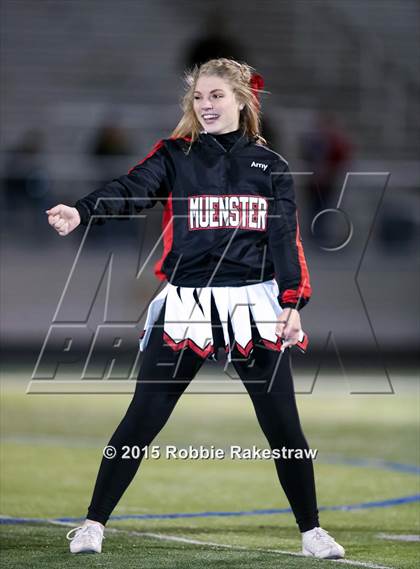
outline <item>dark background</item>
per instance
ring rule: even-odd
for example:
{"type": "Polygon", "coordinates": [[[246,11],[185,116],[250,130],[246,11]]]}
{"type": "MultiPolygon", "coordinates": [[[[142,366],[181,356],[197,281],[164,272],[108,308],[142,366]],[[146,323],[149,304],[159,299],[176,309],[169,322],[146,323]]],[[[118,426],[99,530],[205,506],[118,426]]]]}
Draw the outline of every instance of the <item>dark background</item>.
{"type": "MultiPolygon", "coordinates": [[[[419,64],[419,3],[413,0],[396,1],[328,0],[199,3],[188,1],[16,1],[1,1],[1,200],[2,222],[1,277],[1,315],[3,356],[8,364],[26,362],[31,372],[52,323],[88,325],[92,330],[105,321],[132,323],[141,331],[147,305],[162,284],[153,276],[153,264],[162,254],[161,244],[153,253],[145,270],[137,275],[160,234],[162,208],[147,211],[148,220],[112,221],[89,235],[71,273],[85,232],[81,227],[64,239],[48,226],[45,209],[59,203],[71,204],[106,181],[122,174],[144,157],[158,139],[168,136],[181,117],[182,75],[186,65],[215,56],[232,56],[255,67],[264,77],[267,94],[263,95],[264,133],[271,147],[287,159],[295,178],[303,240],[315,294],[302,313],[302,322],[311,339],[311,353],[297,358],[304,365],[319,366],[325,356],[332,366],[368,365],[380,374],[414,365],[419,338],[419,142],[420,93],[419,64]],[[345,217],[332,213],[311,233],[310,226],[315,211],[336,207],[348,171],[352,172],[340,204],[354,227],[349,244],[339,247],[346,235],[345,217]],[[106,270],[112,270],[107,292],[106,270]]],[[[131,335],[135,347],[137,331],[131,335]]]]}

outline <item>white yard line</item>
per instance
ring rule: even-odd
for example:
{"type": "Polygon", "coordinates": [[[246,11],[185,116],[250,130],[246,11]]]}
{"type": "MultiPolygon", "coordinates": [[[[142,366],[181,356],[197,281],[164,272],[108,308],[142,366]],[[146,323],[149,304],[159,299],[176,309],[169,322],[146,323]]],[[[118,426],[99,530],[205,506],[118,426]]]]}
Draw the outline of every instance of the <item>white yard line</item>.
{"type": "Polygon", "coordinates": [[[375,536],[381,539],[390,540],[400,541],[411,542],[419,542],[420,540],[420,535],[416,534],[392,534],[380,533],[375,536]]]}
{"type": "MultiPolygon", "coordinates": [[[[225,544],[199,540],[165,534],[149,532],[141,532],[137,531],[112,528],[106,528],[106,533],[121,533],[138,537],[144,537],[166,541],[180,542],[188,544],[219,548],[244,551],[255,553],[271,553],[283,555],[287,555],[306,558],[302,553],[292,552],[284,550],[273,549],[251,548],[245,546],[225,544]]],[[[344,559],[334,560],[326,560],[327,561],[372,569],[394,569],[394,568],[367,562],[355,561],[344,559]]],[[[54,524],[76,527],[74,525],[66,522],[60,522],[53,520],[48,520],[54,524]]]]}

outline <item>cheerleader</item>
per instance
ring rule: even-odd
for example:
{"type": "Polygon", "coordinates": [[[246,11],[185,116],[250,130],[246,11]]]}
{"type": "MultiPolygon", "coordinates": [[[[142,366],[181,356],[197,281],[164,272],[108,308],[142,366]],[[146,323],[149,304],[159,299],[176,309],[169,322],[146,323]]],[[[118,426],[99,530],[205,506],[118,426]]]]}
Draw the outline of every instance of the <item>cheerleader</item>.
{"type": "Polygon", "coordinates": [[[147,156],[127,173],[69,206],[59,204],[47,211],[49,224],[63,237],[80,225],[100,224],[112,216],[131,216],[160,203],[164,206],[162,223],[163,255],[153,269],[165,285],[149,306],[144,328],[140,337],[141,362],[133,398],[124,416],[108,443],[115,451],[115,457],[102,459],[85,522],[67,534],[71,553],[101,552],[105,524],[138,470],[144,453],[123,459],[123,447],[145,448],[154,440],[169,418],[178,400],[207,358],[217,359],[221,348],[242,380],[253,404],[258,422],[272,449],[301,449],[305,458],[287,457],[278,452],[274,461],[280,484],[286,494],[302,537],[302,553],[307,556],[336,559],[344,557],[344,549],[319,524],[312,458],[304,453],[309,448],[300,424],[291,371],[290,348],[296,346],[305,351],[308,339],[302,329],[299,310],[310,300],[311,287],[300,235],[292,177],[286,160],[268,147],[260,132],[261,111],[259,97],[264,85],[262,76],[246,63],[218,57],[186,72],[186,90],[182,103],[183,116],[169,137],[157,142],[147,156]]]}

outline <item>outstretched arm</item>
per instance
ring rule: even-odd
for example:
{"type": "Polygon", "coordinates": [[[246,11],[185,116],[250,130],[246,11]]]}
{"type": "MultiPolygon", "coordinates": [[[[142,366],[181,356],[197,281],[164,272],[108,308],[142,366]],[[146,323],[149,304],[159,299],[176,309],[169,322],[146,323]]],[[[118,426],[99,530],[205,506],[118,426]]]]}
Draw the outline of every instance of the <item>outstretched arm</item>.
{"type": "Polygon", "coordinates": [[[90,223],[101,224],[105,222],[107,216],[132,215],[146,208],[151,208],[159,201],[167,197],[171,186],[171,177],[173,173],[172,164],[167,150],[162,140],[154,145],[149,154],[126,174],[111,181],[101,188],[92,192],[83,198],[76,201],[73,207],[60,204],[47,211],[49,223],[55,228],[60,235],[66,235],[76,228],[79,224],[86,225],[90,223]]]}

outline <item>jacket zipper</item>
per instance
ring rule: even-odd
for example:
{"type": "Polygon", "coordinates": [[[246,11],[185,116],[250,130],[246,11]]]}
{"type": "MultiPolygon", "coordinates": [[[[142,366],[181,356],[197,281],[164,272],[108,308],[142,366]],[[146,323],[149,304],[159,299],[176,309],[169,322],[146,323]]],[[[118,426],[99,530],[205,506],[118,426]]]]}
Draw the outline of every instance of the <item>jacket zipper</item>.
{"type": "MultiPolygon", "coordinates": [[[[226,163],[224,165],[224,174],[223,172],[224,180],[224,185],[226,194],[229,194],[228,179],[226,163]]],[[[224,148],[222,144],[213,137],[211,138],[221,147],[224,152],[224,157],[226,158],[228,151],[224,148]]]]}
{"type": "Polygon", "coordinates": [[[226,155],[227,153],[228,152],[218,140],[213,137],[212,138],[219,146],[223,150],[226,155]]]}
{"type": "Polygon", "coordinates": [[[230,154],[235,147],[241,139],[241,137],[236,140],[232,147],[228,150],[226,150],[224,146],[215,138],[211,135],[210,135],[212,138],[224,152],[226,154],[230,154]]]}
{"type": "MultiPolygon", "coordinates": [[[[238,138],[232,147],[228,150],[226,150],[222,144],[215,138],[212,135],[212,138],[224,152],[224,156],[230,155],[232,150],[233,150],[238,143],[241,138],[238,138]]],[[[227,194],[230,194],[229,184],[228,180],[227,169],[226,163],[225,165],[225,169],[224,173],[225,179],[225,190],[227,194]]]]}

